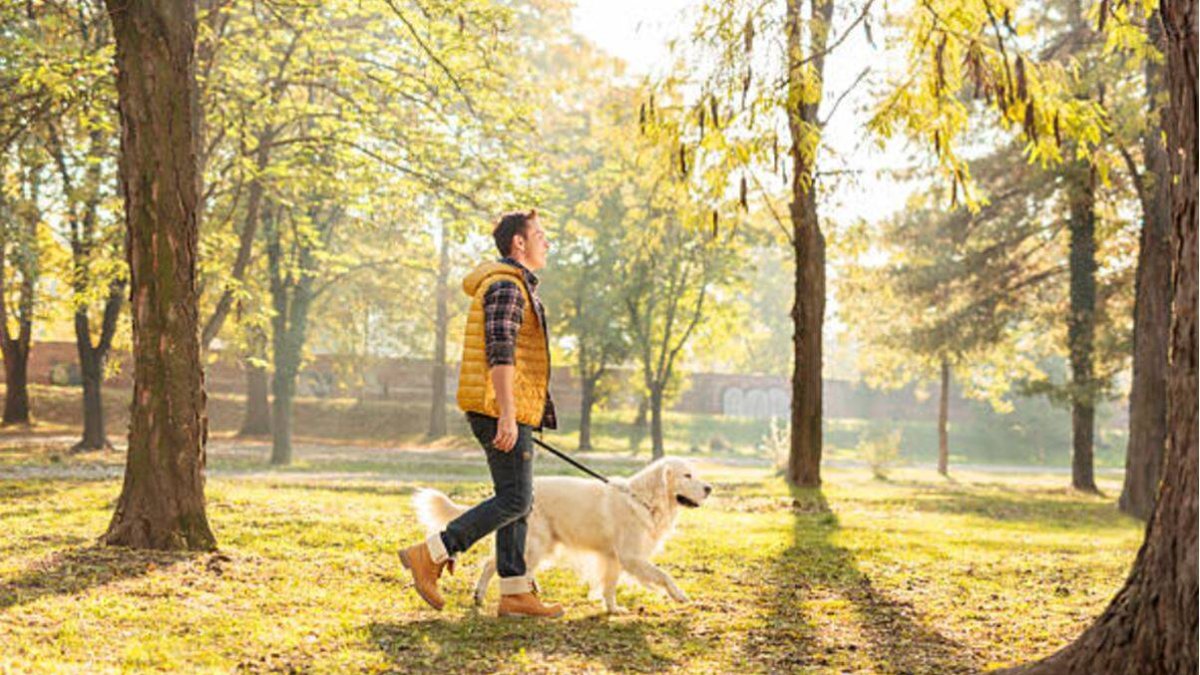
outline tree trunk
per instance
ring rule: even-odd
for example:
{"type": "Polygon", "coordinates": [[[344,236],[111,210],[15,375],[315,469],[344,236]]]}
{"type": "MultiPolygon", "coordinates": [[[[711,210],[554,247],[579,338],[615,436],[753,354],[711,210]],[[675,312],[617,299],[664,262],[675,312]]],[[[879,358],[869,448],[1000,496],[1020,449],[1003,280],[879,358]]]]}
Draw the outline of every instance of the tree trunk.
{"type": "Polygon", "coordinates": [[[86,308],[77,309],[74,319],[77,353],[80,365],[83,395],[82,400],[84,426],[82,438],[72,447],[73,452],[107,449],[113,448],[106,435],[102,394],[104,369],[116,329],[121,307],[124,301],[124,282],[114,282],[110,287],[103,312],[100,339],[97,345],[92,345],[88,312],[86,308]]]}
{"type": "MultiPolygon", "coordinates": [[[[29,425],[31,421],[28,391],[28,361],[32,335],[32,318],[38,270],[38,255],[36,251],[37,227],[41,217],[37,213],[26,218],[21,231],[11,228],[18,241],[0,241],[0,352],[3,356],[6,379],[5,405],[1,424],[6,425],[29,425]],[[14,248],[14,271],[21,279],[16,315],[18,330],[14,337],[9,329],[9,315],[6,297],[6,277],[7,249],[10,242],[14,248]]],[[[29,178],[28,190],[35,209],[40,189],[40,172],[35,170],[29,178]]]]}
{"type": "Polygon", "coordinates": [[[1168,452],[1155,508],[1129,578],[1103,614],[1075,642],[1045,660],[1010,672],[1049,673],[1121,673],[1127,675],[1194,675],[1198,667],[1198,616],[1197,475],[1199,470],[1197,458],[1197,282],[1198,272],[1197,223],[1197,83],[1196,0],[1184,0],[1164,4],[1162,12],[1167,38],[1167,73],[1171,95],[1170,119],[1167,128],[1171,172],[1176,181],[1172,187],[1171,242],[1175,271],[1168,390],[1168,452]]]}
{"type": "Polygon", "coordinates": [[[28,349],[21,349],[18,344],[4,350],[4,364],[6,380],[5,402],[2,425],[6,426],[13,425],[30,425],[30,411],[27,382],[28,349]]]}
{"type": "MultiPolygon", "coordinates": [[[[1163,102],[1156,99],[1165,90],[1162,64],[1147,58],[1145,68],[1146,88],[1151,120],[1159,120],[1159,124],[1149,124],[1143,139],[1145,166],[1141,189],[1143,216],[1135,284],[1132,381],[1130,393],[1129,430],[1124,484],[1118,504],[1122,511],[1146,521],[1151,516],[1165,450],[1166,428],[1166,374],[1170,333],[1171,272],[1169,167],[1162,136],[1167,112],[1163,102]]],[[[1151,17],[1148,30],[1151,42],[1163,50],[1161,23],[1157,13],[1151,17]]]]}
{"type": "Polygon", "coordinates": [[[652,442],[652,459],[659,459],[665,455],[662,420],[663,386],[656,384],[651,391],[649,405],[652,442]]]}
{"type": "Polygon", "coordinates": [[[242,425],[238,433],[239,436],[263,436],[271,433],[271,422],[268,392],[269,388],[267,370],[264,366],[258,365],[247,359],[242,363],[246,376],[246,410],[242,425]]]}
{"type": "Polygon", "coordinates": [[[436,288],[436,304],[434,360],[431,376],[432,392],[428,435],[432,438],[444,437],[447,433],[447,417],[446,410],[447,388],[446,384],[447,370],[447,339],[449,319],[448,299],[449,255],[449,229],[442,225],[436,288]]]}
{"type": "Polygon", "coordinates": [[[83,395],[82,402],[84,421],[84,428],[81,440],[73,447],[73,451],[84,451],[104,449],[111,449],[111,444],[106,436],[102,394],[103,365],[93,358],[81,362],[81,374],[83,395]]]}
{"type": "Polygon", "coordinates": [[[644,430],[647,426],[647,413],[649,401],[649,397],[644,395],[639,400],[633,425],[637,429],[644,430]]]}
{"type": "Polygon", "coordinates": [[[115,35],[117,84],[122,132],[120,170],[127,224],[127,253],[131,280],[134,386],[130,417],[129,446],[122,490],[103,542],[139,548],[211,550],[217,545],[206,516],[204,490],[205,449],[207,430],[206,401],[199,345],[195,268],[198,234],[196,205],[201,181],[195,167],[195,141],[199,116],[194,69],[195,3],[148,0],[136,3],[106,0],[115,35]]]}
{"type": "Polygon", "coordinates": [[[593,449],[591,441],[591,421],[594,402],[595,380],[584,376],[581,380],[581,399],[579,441],[578,450],[583,451],[589,451],[593,449]]]}
{"type": "Polygon", "coordinates": [[[289,367],[282,367],[278,357],[272,384],[273,397],[272,404],[272,451],[270,461],[272,465],[288,465],[292,458],[292,421],[293,401],[295,392],[296,374],[289,367]]]}
{"type": "Polygon", "coordinates": [[[1095,171],[1084,163],[1071,168],[1069,177],[1070,239],[1070,306],[1068,318],[1068,337],[1072,378],[1070,387],[1072,408],[1072,485],[1079,490],[1096,492],[1093,464],[1093,446],[1096,388],[1093,361],[1095,322],[1096,282],[1096,252],[1094,198],[1095,171]]]}
{"type": "Polygon", "coordinates": [[[948,476],[949,443],[948,438],[949,398],[951,375],[950,366],[948,360],[943,360],[941,364],[941,383],[939,404],[938,425],[939,450],[938,457],[938,472],[944,476],[948,476]]]}
{"type": "Polygon", "coordinates": [[[787,108],[791,137],[792,179],[790,211],[795,269],[794,303],[792,309],[794,352],[791,410],[791,443],[787,476],[792,484],[803,487],[819,486],[822,440],[822,337],[825,303],[825,239],[819,225],[814,183],[816,159],[810,136],[820,133],[817,118],[820,101],[803,91],[813,84],[806,80],[809,67],[818,80],[822,76],[829,23],[833,12],[833,0],[813,0],[811,20],[806,22],[801,17],[801,0],[787,0],[787,15],[789,104],[787,108]],[[806,57],[803,36],[806,24],[810,32],[806,57]]]}

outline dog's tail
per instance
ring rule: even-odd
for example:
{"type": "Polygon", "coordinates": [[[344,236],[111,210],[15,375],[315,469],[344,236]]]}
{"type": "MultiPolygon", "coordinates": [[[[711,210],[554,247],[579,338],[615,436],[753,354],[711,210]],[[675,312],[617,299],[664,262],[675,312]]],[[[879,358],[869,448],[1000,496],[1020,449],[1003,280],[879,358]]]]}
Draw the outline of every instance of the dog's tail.
{"type": "Polygon", "coordinates": [[[446,495],[438,490],[426,488],[417,490],[412,499],[413,506],[419,521],[428,531],[433,532],[440,531],[450,522],[469,509],[467,507],[457,504],[446,495]]]}

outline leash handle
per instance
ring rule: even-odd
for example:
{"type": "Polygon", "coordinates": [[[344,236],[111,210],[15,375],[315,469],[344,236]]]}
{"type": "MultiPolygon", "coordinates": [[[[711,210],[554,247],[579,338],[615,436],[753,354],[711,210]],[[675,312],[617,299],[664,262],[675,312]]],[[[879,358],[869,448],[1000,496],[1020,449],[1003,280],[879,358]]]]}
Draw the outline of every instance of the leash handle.
{"type": "Polygon", "coordinates": [[[535,436],[531,436],[534,443],[547,450],[578,469],[605,483],[610,482],[607,478],[579,462],[573,459],[535,436]]]}

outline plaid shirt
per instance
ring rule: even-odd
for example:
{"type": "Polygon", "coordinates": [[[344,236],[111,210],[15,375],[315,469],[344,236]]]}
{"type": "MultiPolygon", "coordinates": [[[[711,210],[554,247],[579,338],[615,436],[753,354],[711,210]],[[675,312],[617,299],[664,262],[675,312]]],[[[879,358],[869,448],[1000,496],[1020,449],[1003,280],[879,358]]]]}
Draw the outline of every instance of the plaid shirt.
{"type": "MultiPolygon", "coordinates": [[[[486,352],[489,368],[499,365],[515,365],[515,347],[517,335],[523,320],[525,300],[518,285],[512,281],[502,280],[491,285],[485,294],[483,304],[485,323],[485,338],[486,352]]],[[[533,273],[518,262],[508,257],[502,258],[500,262],[517,267],[521,270],[548,347],[549,340],[544,308],[537,292],[539,280],[533,273]]],[[[548,387],[546,401],[540,428],[557,429],[556,411],[548,387]]]]}

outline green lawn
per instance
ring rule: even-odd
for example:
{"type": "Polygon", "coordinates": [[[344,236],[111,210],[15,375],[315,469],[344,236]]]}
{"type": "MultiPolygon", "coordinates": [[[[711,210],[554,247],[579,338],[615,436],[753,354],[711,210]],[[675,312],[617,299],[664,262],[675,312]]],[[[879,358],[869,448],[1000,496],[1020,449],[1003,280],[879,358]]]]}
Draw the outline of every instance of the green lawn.
{"type": "MultiPolygon", "coordinates": [[[[609,619],[570,571],[550,570],[540,576],[545,594],[569,608],[565,621],[538,623],[495,619],[494,594],[484,612],[470,607],[471,568],[488,549],[473,550],[445,587],[449,606],[442,614],[426,610],[405,582],[394,554],[397,543],[420,537],[407,500],[417,482],[406,478],[444,460],[446,478],[436,484],[467,503],[488,494],[480,470],[461,457],[395,451],[386,463],[375,457],[361,473],[350,448],[332,464],[317,458],[329,449],[300,450],[298,469],[242,474],[256,465],[253,453],[217,450],[208,489],[209,515],[222,547],[216,554],[156,554],[95,547],[119,490],[119,477],[95,477],[84,469],[113,461],[111,452],[51,462],[51,448],[7,443],[0,454],[0,672],[149,670],[283,672],[677,671],[682,672],[970,672],[1039,656],[1066,642],[1097,614],[1120,585],[1143,534],[1141,524],[1117,514],[1112,499],[1120,485],[1102,481],[1105,498],[1064,490],[1065,475],[959,474],[952,483],[918,470],[896,470],[888,482],[871,480],[866,471],[828,470],[823,491],[793,494],[768,470],[703,462],[700,469],[717,487],[707,506],[683,513],[675,536],[657,559],[694,599],[685,607],[635,586],[618,592],[631,614],[609,619]],[[80,473],[69,478],[23,478],[22,469],[52,466],[80,473]]],[[[605,470],[627,473],[637,465],[614,460],[605,470]]],[[[539,472],[554,468],[553,458],[541,458],[539,472]]]]}

